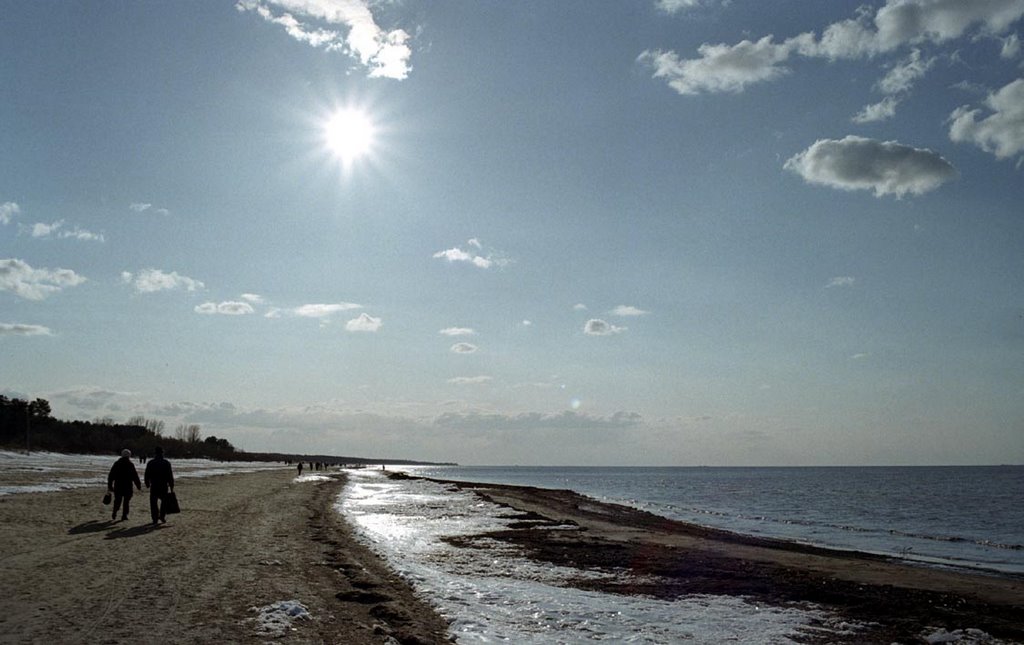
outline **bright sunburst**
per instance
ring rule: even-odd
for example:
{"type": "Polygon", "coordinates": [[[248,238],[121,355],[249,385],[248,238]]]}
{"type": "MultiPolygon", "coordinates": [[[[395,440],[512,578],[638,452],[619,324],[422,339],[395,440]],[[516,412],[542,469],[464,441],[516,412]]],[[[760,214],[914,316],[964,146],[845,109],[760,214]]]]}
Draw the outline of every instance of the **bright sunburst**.
{"type": "Polygon", "coordinates": [[[323,127],[323,136],[328,149],[347,166],[372,152],[375,141],[376,128],[372,120],[366,112],[357,109],[348,108],[337,111],[330,116],[323,127]]]}

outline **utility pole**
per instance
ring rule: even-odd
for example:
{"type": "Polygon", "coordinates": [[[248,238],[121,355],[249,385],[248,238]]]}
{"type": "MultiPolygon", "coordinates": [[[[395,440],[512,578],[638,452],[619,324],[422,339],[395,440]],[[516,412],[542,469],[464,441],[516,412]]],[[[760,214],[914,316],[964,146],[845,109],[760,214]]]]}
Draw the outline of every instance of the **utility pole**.
{"type": "Polygon", "coordinates": [[[27,404],[25,407],[25,415],[26,422],[25,426],[26,432],[26,454],[29,455],[30,453],[30,426],[31,412],[27,404]]]}

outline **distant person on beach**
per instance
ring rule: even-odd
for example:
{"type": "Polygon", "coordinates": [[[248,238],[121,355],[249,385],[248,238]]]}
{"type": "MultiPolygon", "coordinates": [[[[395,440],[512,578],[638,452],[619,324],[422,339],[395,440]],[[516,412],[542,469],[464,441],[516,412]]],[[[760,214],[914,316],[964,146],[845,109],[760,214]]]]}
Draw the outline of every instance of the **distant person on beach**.
{"type": "Polygon", "coordinates": [[[158,446],[154,450],[154,456],[147,464],[144,477],[146,487],[150,490],[150,505],[152,524],[165,523],[164,499],[169,492],[173,492],[174,486],[174,480],[171,465],[163,456],[163,448],[158,446]]]}
{"type": "Polygon", "coordinates": [[[297,467],[299,477],[300,476],[302,475],[303,467],[303,462],[299,461],[297,467]]]}
{"type": "Polygon", "coordinates": [[[119,459],[115,461],[108,474],[108,490],[114,493],[114,501],[111,519],[116,521],[118,512],[123,502],[123,508],[122,521],[127,520],[129,515],[129,505],[133,492],[132,485],[141,491],[141,485],[137,471],[131,459],[131,451],[124,448],[119,459]]]}

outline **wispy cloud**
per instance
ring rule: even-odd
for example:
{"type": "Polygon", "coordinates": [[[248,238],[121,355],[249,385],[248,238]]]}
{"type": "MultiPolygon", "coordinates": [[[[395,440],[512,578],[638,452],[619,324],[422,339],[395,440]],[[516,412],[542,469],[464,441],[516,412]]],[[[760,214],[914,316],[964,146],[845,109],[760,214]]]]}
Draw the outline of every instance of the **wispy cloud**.
{"type": "Polygon", "coordinates": [[[439,330],[439,334],[454,337],[476,335],[475,329],[463,327],[450,327],[439,330]]]}
{"type": "Polygon", "coordinates": [[[51,329],[46,326],[27,324],[0,323],[0,336],[47,336],[52,335],[51,329]]]}
{"type": "Polygon", "coordinates": [[[20,213],[20,208],[18,204],[14,202],[5,202],[0,204],[0,224],[8,224],[13,218],[20,213]]]}
{"type": "Polygon", "coordinates": [[[901,197],[907,194],[919,195],[932,190],[957,176],[957,172],[949,162],[931,150],[910,147],[894,141],[881,141],[850,135],[840,140],[826,139],[818,140],[807,149],[786,161],[784,167],[801,176],[806,182],[846,190],[872,190],[876,197],[891,195],[901,197]]]}
{"type": "Polygon", "coordinates": [[[655,7],[659,10],[667,14],[673,14],[699,6],[702,2],[699,0],[655,0],[655,7]]]}
{"type": "Polygon", "coordinates": [[[585,311],[589,308],[584,304],[582,303],[578,303],[573,306],[573,310],[576,311],[585,311]]]}
{"type": "Polygon", "coordinates": [[[160,207],[154,207],[153,204],[144,202],[134,202],[129,205],[129,209],[137,213],[151,212],[160,215],[169,215],[170,211],[168,209],[160,207]]]}
{"type": "Polygon", "coordinates": [[[137,293],[151,293],[168,290],[178,290],[195,291],[205,288],[204,282],[173,272],[166,272],[158,269],[148,268],[134,274],[127,271],[122,272],[121,277],[123,283],[133,285],[137,293]]]}
{"type": "Polygon", "coordinates": [[[265,302],[265,300],[262,295],[251,293],[242,293],[240,296],[241,299],[253,304],[261,304],[265,302]]]}
{"type": "Polygon", "coordinates": [[[461,385],[475,385],[487,383],[493,380],[492,376],[480,375],[481,376],[463,377],[456,377],[448,379],[448,384],[461,385]]]}
{"type": "Polygon", "coordinates": [[[446,413],[435,418],[434,425],[467,430],[492,430],[496,431],[515,430],[550,429],[611,429],[632,427],[641,423],[643,419],[639,413],[622,411],[614,413],[610,416],[597,416],[575,411],[565,411],[557,414],[546,414],[538,412],[511,414],[478,412],[446,413]]]}
{"type": "Polygon", "coordinates": [[[992,154],[1000,160],[1024,153],[1024,77],[1010,83],[988,96],[984,102],[991,114],[982,118],[982,110],[963,106],[956,109],[950,116],[951,125],[949,135],[952,141],[972,143],[983,150],[992,154]]]}
{"type": "Polygon", "coordinates": [[[103,234],[94,233],[76,226],[66,227],[66,220],[59,220],[49,224],[42,222],[37,222],[30,227],[26,227],[30,232],[31,236],[35,238],[44,238],[74,239],[84,241],[90,241],[105,242],[105,238],[103,234]]]}
{"type": "Polygon", "coordinates": [[[837,277],[833,277],[826,286],[826,288],[840,287],[851,286],[856,282],[856,278],[849,276],[839,276],[837,277]]]}
{"type": "Polygon", "coordinates": [[[583,330],[586,335],[599,336],[606,336],[621,333],[627,330],[627,328],[613,325],[601,319],[590,319],[585,324],[583,330]]]}
{"type": "Polygon", "coordinates": [[[225,301],[220,303],[208,302],[202,303],[194,308],[195,312],[200,314],[241,315],[254,314],[254,309],[248,302],[232,301],[225,301]]]}
{"type": "Polygon", "coordinates": [[[347,321],[345,327],[346,331],[353,332],[377,332],[382,326],[382,319],[371,316],[364,312],[359,317],[347,321]]]}
{"type": "Polygon", "coordinates": [[[362,305],[346,302],[324,304],[318,303],[301,305],[292,309],[275,310],[301,317],[323,319],[340,312],[348,311],[362,308],[362,305]]]}
{"type": "Polygon", "coordinates": [[[35,269],[22,260],[13,258],[0,259],[0,291],[10,291],[23,298],[31,300],[41,300],[68,287],[76,286],[85,282],[86,278],[69,269],[35,269]]]}
{"type": "Polygon", "coordinates": [[[464,342],[453,344],[450,348],[451,352],[459,354],[467,354],[474,353],[478,350],[478,346],[470,343],[464,342]]]}
{"type": "Polygon", "coordinates": [[[409,62],[412,53],[409,46],[410,36],[404,29],[383,30],[376,22],[371,10],[375,3],[359,0],[241,0],[234,5],[241,12],[253,11],[268,22],[282,27],[290,37],[311,46],[329,51],[340,51],[356,60],[369,71],[369,76],[401,80],[406,78],[411,70],[409,62]]]}
{"type": "Polygon", "coordinates": [[[650,314],[652,312],[640,309],[634,306],[624,305],[620,305],[611,310],[612,315],[623,317],[631,317],[642,316],[650,314]]]}

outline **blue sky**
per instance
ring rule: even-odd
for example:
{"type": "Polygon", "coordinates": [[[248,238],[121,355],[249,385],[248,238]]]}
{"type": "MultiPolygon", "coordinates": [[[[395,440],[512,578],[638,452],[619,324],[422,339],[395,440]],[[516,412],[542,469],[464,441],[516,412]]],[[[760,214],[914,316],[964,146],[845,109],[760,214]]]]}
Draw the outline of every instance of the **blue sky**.
{"type": "Polygon", "coordinates": [[[194,3],[10,3],[0,26],[0,390],[9,395],[47,398],[60,418],[159,417],[171,428],[188,422],[246,449],[448,460],[483,464],[764,465],[1024,463],[1024,0],[905,0],[815,3],[696,0],[479,3],[330,0],[244,0],[194,3]]]}

